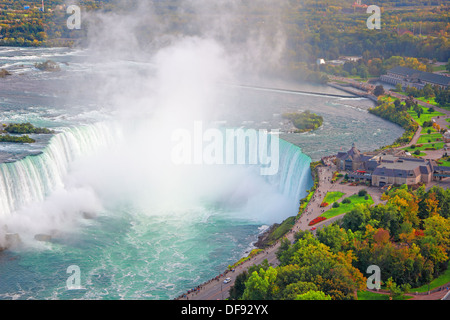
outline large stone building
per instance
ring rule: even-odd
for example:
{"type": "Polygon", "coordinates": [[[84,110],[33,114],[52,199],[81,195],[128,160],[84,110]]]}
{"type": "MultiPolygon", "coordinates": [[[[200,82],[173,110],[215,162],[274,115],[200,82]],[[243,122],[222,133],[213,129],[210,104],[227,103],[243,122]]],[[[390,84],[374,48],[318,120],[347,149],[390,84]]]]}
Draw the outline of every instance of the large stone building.
{"type": "Polygon", "coordinates": [[[433,177],[433,163],[428,160],[405,156],[404,151],[385,151],[377,153],[361,153],[356,147],[354,143],[352,147],[348,152],[339,152],[336,157],[336,163],[338,170],[348,171],[349,179],[360,181],[369,181],[372,185],[381,187],[387,185],[401,185],[403,184],[412,185],[420,183],[428,183],[432,181],[433,177]]]}
{"type": "Polygon", "coordinates": [[[436,85],[444,89],[450,85],[450,77],[438,74],[426,72],[421,71],[405,67],[398,66],[393,68],[388,71],[386,75],[381,75],[380,80],[386,83],[393,85],[400,83],[404,89],[408,87],[414,87],[418,89],[421,89],[427,84],[434,86],[436,85]]]}
{"type": "Polygon", "coordinates": [[[431,182],[433,178],[433,167],[431,162],[423,159],[407,158],[399,158],[390,163],[382,163],[371,173],[372,181],[372,185],[381,187],[387,185],[414,185],[420,183],[424,183],[426,184],[431,182]]]}

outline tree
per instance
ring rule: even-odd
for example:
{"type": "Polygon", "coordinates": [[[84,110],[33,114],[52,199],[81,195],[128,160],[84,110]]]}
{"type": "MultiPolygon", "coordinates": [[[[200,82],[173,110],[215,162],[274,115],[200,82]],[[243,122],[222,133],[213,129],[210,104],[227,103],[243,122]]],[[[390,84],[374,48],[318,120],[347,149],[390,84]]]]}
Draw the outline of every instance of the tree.
{"type": "Polygon", "coordinates": [[[397,92],[401,92],[403,91],[403,87],[402,87],[401,83],[397,83],[395,87],[395,91],[397,92]]]}
{"type": "Polygon", "coordinates": [[[272,300],[276,292],[275,282],[277,275],[277,271],[274,267],[270,267],[265,271],[262,267],[258,272],[254,271],[249,278],[245,283],[245,289],[241,299],[246,300],[272,300]]]}
{"type": "Polygon", "coordinates": [[[384,87],[381,85],[377,85],[374,90],[374,95],[378,97],[379,96],[383,95],[385,92],[384,87]]]}
{"type": "Polygon", "coordinates": [[[423,95],[425,98],[429,98],[433,96],[434,95],[434,91],[431,85],[430,84],[426,84],[422,90],[423,94],[423,95]]]}
{"type": "Polygon", "coordinates": [[[369,213],[364,207],[360,206],[355,206],[352,210],[343,217],[342,222],[342,227],[347,230],[349,229],[355,232],[355,231],[360,230],[364,230],[366,222],[369,220],[369,213]]]}
{"type": "Polygon", "coordinates": [[[241,298],[244,292],[245,288],[245,283],[247,280],[249,275],[248,275],[247,271],[243,271],[245,272],[240,273],[236,278],[233,286],[231,287],[229,291],[231,301],[232,300],[237,300],[241,298]]]}
{"type": "Polygon", "coordinates": [[[311,290],[307,292],[306,293],[297,295],[296,299],[294,300],[331,300],[331,296],[325,294],[324,292],[320,291],[315,291],[311,290]]]}
{"type": "Polygon", "coordinates": [[[409,284],[404,284],[406,285],[399,286],[393,281],[392,277],[387,280],[386,286],[390,293],[390,298],[393,300],[401,300],[406,292],[407,293],[408,293],[411,287],[409,284]]]}
{"type": "Polygon", "coordinates": [[[363,197],[367,195],[367,190],[363,189],[362,189],[358,191],[358,195],[359,197],[363,197]]]}

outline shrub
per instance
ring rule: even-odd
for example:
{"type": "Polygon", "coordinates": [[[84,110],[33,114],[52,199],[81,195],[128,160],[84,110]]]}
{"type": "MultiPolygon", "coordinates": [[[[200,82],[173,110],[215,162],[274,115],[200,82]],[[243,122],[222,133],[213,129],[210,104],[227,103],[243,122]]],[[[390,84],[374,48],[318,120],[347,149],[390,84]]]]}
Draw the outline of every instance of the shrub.
{"type": "Polygon", "coordinates": [[[351,203],[351,200],[348,198],[344,198],[346,199],[343,199],[342,203],[347,204],[351,203]]]}
{"type": "Polygon", "coordinates": [[[334,202],[332,206],[334,208],[338,208],[340,206],[338,202],[334,202]]]}
{"type": "Polygon", "coordinates": [[[362,197],[367,195],[367,190],[363,189],[361,190],[360,191],[359,189],[358,196],[362,197]]]}

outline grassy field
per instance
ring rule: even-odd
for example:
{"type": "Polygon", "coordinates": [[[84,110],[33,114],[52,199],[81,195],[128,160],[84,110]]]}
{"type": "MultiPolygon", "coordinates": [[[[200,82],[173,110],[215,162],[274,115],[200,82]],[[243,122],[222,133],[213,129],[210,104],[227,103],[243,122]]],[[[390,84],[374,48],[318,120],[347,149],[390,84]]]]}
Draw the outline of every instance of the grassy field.
{"type": "Polygon", "coordinates": [[[445,166],[450,167],[450,161],[440,160],[437,161],[438,165],[443,166],[445,166]]]}
{"type": "Polygon", "coordinates": [[[428,131],[430,131],[430,133],[437,133],[437,130],[433,127],[426,127],[422,128],[421,134],[428,134],[428,131]]]}
{"type": "Polygon", "coordinates": [[[444,146],[444,142],[437,142],[437,143],[424,144],[421,146],[417,146],[414,148],[411,147],[403,148],[403,150],[407,150],[408,152],[412,153],[416,150],[418,150],[426,152],[426,148],[430,148],[438,150],[443,148],[444,146]],[[434,146],[432,145],[434,144],[434,146]]]}
{"type": "Polygon", "coordinates": [[[347,198],[345,199],[349,199],[352,203],[340,203],[340,206],[337,208],[332,208],[322,214],[321,216],[327,218],[331,218],[338,215],[346,213],[350,211],[354,208],[356,204],[373,204],[374,202],[372,198],[369,194],[367,194],[368,198],[366,201],[364,196],[362,197],[358,196],[358,193],[347,198]]]}
{"type": "MultiPolygon", "coordinates": [[[[358,290],[357,293],[358,300],[389,300],[389,294],[375,293],[376,292],[364,291],[358,290]]],[[[410,296],[404,296],[399,300],[407,300],[413,298],[410,296]]]]}
{"type": "Polygon", "coordinates": [[[423,111],[420,118],[417,117],[417,113],[411,108],[411,109],[407,111],[416,122],[421,126],[423,126],[423,124],[425,121],[429,121],[434,117],[440,116],[444,116],[445,114],[437,111],[431,112],[428,111],[428,108],[421,106],[423,111]]]}
{"type": "Polygon", "coordinates": [[[344,196],[344,193],[336,191],[337,192],[328,192],[325,197],[323,202],[325,202],[331,204],[337,201],[344,196]]]}
{"type": "Polygon", "coordinates": [[[439,107],[439,104],[435,101],[435,97],[426,98],[424,97],[420,97],[416,98],[416,99],[433,105],[439,107]]]}
{"type": "Polygon", "coordinates": [[[438,133],[433,133],[431,134],[422,134],[419,138],[417,142],[417,144],[431,143],[440,140],[442,140],[443,137],[442,134],[438,133]]]}
{"type": "Polygon", "coordinates": [[[389,295],[386,294],[376,293],[368,291],[364,291],[358,290],[357,293],[358,300],[389,300],[389,295]]]}

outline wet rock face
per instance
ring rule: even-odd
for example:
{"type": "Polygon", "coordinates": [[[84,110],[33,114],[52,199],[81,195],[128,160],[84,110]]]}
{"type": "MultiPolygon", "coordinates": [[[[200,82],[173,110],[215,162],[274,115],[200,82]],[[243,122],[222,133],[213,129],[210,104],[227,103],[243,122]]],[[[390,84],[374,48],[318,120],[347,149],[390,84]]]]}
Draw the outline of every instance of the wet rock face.
{"type": "Polygon", "coordinates": [[[9,75],[10,75],[12,74],[5,69],[0,69],[0,78],[4,78],[9,75]]]}
{"type": "Polygon", "coordinates": [[[16,246],[20,244],[21,242],[20,236],[18,234],[12,233],[6,233],[4,237],[4,239],[3,244],[0,244],[0,251],[3,251],[16,246]]]}
{"type": "Polygon", "coordinates": [[[52,238],[51,235],[43,234],[38,234],[34,236],[34,239],[38,241],[46,242],[50,242],[52,238]]]}

